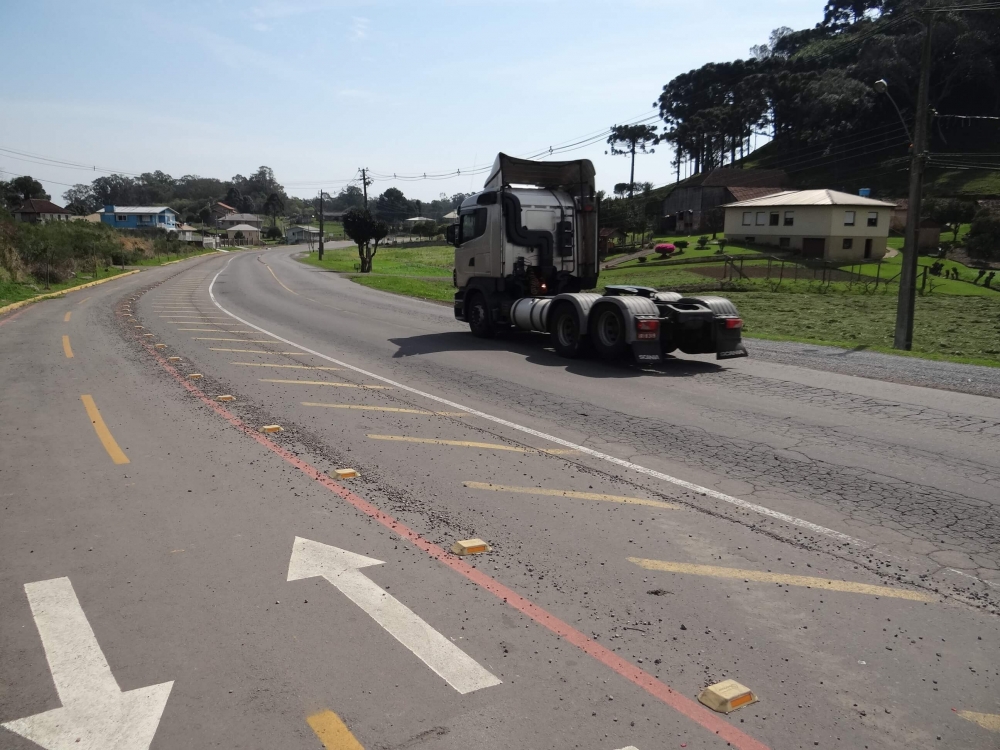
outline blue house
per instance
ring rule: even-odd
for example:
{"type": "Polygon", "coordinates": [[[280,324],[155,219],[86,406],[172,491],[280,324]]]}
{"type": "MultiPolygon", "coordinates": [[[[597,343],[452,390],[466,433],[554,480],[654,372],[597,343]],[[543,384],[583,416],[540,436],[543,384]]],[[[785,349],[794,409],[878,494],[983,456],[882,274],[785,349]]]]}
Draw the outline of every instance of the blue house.
{"type": "Polygon", "coordinates": [[[106,205],[101,214],[102,222],[121,229],[160,228],[170,231],[176,231],[178,227],[178,213],[169,207],[158,206],[122,206],[106,205]]]}

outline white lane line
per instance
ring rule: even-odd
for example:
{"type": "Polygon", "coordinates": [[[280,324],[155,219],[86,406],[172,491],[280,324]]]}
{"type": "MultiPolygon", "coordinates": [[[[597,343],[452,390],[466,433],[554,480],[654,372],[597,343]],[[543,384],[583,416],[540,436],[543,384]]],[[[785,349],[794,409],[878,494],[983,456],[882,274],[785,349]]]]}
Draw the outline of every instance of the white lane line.
{"type": "Polygon", "coordinates": [[[425,392],[326,355],[275,334],[232,313],[222,306],[214,295],[214,283],[234,259],[230,259],[225,266],[216,273],[209,286],[209,295],[214,305],[223,312],[239,322],[280,342],[288,345],[370,378],[381,381],[399,389],[468,413],[500,425],[543,439],[644,475],[659,479],[711,498],[832,538],[844,543],[862,547],[874,547],[871,543],[803,519],[705,487],[687,481],[640,465],[483,412],[439,396],[425,392]]]}
{"type": "Polygon", "coordinates": [[[286,580],[293,581],[317,577],[323,577],[369,615],[391,635],[461,694],[500,684],[498,679],[412,611],[363,574],[360,569],[385,562],[304,538],[295,537],[286,580]]]}
{"type": "Polygon", "coordinates": [[[68,577],[25,584],[25,589],[62,707],[2,724],[5,728],[51,750],[74,747],[83,750],[140,750],[148,748],[155,734],[172,687],[173,681],[122,692],[111,671],[68,577]]]}

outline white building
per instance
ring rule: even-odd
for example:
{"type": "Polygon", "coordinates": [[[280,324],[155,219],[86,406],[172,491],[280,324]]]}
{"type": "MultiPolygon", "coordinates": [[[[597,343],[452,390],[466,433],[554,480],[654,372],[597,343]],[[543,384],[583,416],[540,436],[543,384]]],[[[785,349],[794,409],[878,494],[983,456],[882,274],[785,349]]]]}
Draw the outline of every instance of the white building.
{"type": "Polygon", "coordinates": [[[832,190],[803,190],[783,192],[725,205],[725,237],[730,240],[760,245],[772,245],[784,250],[790,250],[804,257],[840,262],[882,259],[885,253],[891,214],[895,204],[832,190]]]}
{"type": "Polygon", "coordinates": [[[228,239],[232,244],[243,245],[260,245],[260,232],[259,228],[246,224],[239,224],[237,225],[228,227],[226,231],[228,239]]]}
{"type": "Polygon", "coordinates": [[[318,227],[295,225],[287,228],[285,234],[287,244],[297,244],[301,243],[318,242],[320,235],[318,227]]]}

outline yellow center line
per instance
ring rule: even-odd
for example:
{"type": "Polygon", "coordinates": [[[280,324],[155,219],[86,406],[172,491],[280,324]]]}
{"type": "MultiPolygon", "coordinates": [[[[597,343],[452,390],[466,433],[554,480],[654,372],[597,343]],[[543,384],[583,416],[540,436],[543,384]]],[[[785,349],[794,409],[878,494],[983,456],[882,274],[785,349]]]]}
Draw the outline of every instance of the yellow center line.
{"type": "Polygon", "coordinates": [[[307,722],[323,745],[326,750],[365,750],[337,714],[332,711],[326,710],[307,717],[307,722]]]}
{"type": "Polygon", "coordinates": [[[82,304],[90,299],[91,297],[88,296],[78,302],[77,304],[82,304]]]}
{"type": "Polygon", "coordinates": [[[550,496],[564,497],[576,499],[600,501],[647,506],[668,509],[677,509],[681,506],[674,503],[633,497],[587,492],[530,487],[521,487],[500,485],[478,482],[463,482],[464,486],[471,489],[550,496]]]}
{"type": "Polygon", "coordinates": [[[220,351],[244,353],[270,354],[279,355],[304,356],[308,354],[301,352],[278,352],[262,350],[251,350],[215,347],[209,347],[209,350],[214,351],[220,351]]]}
{"type": "Polygon", "coordinates": [[[70,322],[72,311],[67,311],[64,316],[63,321],[64,322],[70,322]]]}
{"type": "Polygon", "coordinates": [[[300,380],[274,379],[261,378],[260,382],[276,383],[281,384],[313,385],[370,389],[392,389],[388,386],[372,386],[359,384],[324,381],[300,380]]]}
{"type": "Polygon", "coordinates": [[[957,711],[957,714],[964,719],[973,722],[986,729],[996,732],[1000,732],[1000,715],[992,714],[979,713],[965,710],[957,711]]]}
{"type": "Polygon", "coordinates": [[[62,335],[62,344],[64,352],[66,358],[73,358],[74,356],[70,343],[69,335],[62,335]]]}
{"type": "Polygon", "coordinates": [[[177,325],[191,324],[198,325],[222,325],[224,324],[218,321],[202,320],[168,320],[167,322],[177,325]]]}
{"type": "Polygon", "coordinates": [[[666,572],[682,573],[720,578],[728,578],[779,584],[904,599],[923,602],[935,602],[937,598],[927,593],[898,588],[814,577],[773,573],[751,570],[644,559],[629,557],[629,561],[645,569],[666,572]]]}
{"type": "Polygon", "coordinates": [[[298,295],[298,293],[294,291],[289,288],[282,282],[278,278],[270,267],[265,264],[272,276],[283,288],[292,293],[298,295]]]}
{"type": "Polygon", "coordinates": [[[235,362],[230,362],[231,365],[258,367],[265,367],[291,369],[322,370],[320,371],[338,371],[342,369],[336,367],[314,366],[287,364],[257,363],[235,362]]]}
{"type": "Polygon", "coordinates": [[[199,332],[212,332],[235,333],[253,333],[253,331],[247,330],[234,330],[222,329],[200,328],[179,328],[178,331],[199,332]]]}
{"type": "Polygon", "coordinates": [[[561,455],[577,453],[573,450],[561,449],[539,449],[501,444],[467,441],[409,437],[403,436],[367,434],[367,438],[378,440],[396,441],[461,447],[478,448],[526,453],[544,453],[556,455],[561,455]]]}
{"type": "Polygon", "coordinates": [[[91,395],[81,395],[81,399],[98,437],[113,462],[118,465],[131,463],[114,439],[104,421],[91,395]]]}
{"type": "Polygon", "coordinates": [[[468,416],[468,412],[433,412],[425,410],[407,408],[368,406],[364,405],[336,404],[313,402],[301,402],[301,405],[309,407],[317,407],[354,410],[375,411],[395,413],[407,413],[423,415],[450,416],[468,416]]]}
{"type": "Polygon", "coordinates": [[[233,338],[194,337],[193,337],[192,338],[193,340],[212,341],[228,341],[244,343],[256,343],[279,344],[284,343],[280,341],[268,340],[252,340],[233,338]]]}

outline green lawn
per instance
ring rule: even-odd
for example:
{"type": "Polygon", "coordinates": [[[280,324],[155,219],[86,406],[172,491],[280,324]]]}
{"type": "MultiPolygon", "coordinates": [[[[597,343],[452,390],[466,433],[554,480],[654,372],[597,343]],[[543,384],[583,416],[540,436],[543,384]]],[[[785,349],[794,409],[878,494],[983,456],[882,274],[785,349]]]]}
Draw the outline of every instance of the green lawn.
{"type": "MultiPolygon", "coordinates": [[[[896,306],[896,294],[805,294],[762,292],[749,292],[730,295],[745,320],[745,336],[833,345],[849,348],[857,347],[899,354],[892,346],[896,306]]],[[[1000,297],[970,297],[934,295],[916,298],[913,356],[941,359],[1000,367],[1000,297]]]]}
{"type": "Polygon", "coordinates": [[[423,299],[451,302],[454,298],[455,289],[450,278],[438,280],[431,280],[401,276],[376,276],[361,275],[352,277],[353,281],[367,287],[423,299]]]}
{"type": "MultiPolygon", "coordinates": [[[[422,276],[447,278],[450,283],[453,268],[454,250],[453,246],[431,246],[415,248],[380,248],[374,257],[372,274],[390,274],[394,276],[422,276]]],[[[356,245],[350,247],[324,251],[324,260],[320,262],[316,251],[311,252],[306,256],[299,259],[303,262],[332,271],[354,273],[359,262],[356,245]]]]}
{"type": "Polygon", "coordinates": [[[116,276],[123,273],[120,269],[113,268],[100,271],[96,278],[90,274],[80,274],[66,282],[61,284],[51,284],[50,288],[46,289],[43,281],[30,283],[0,282],[0,307],[35,297],[40,295],[70,289],[97,280],[116,276]]]}

